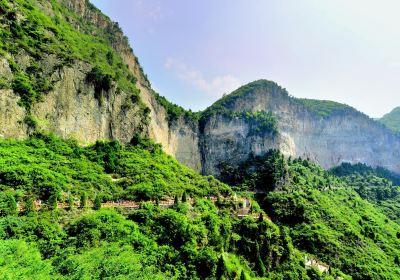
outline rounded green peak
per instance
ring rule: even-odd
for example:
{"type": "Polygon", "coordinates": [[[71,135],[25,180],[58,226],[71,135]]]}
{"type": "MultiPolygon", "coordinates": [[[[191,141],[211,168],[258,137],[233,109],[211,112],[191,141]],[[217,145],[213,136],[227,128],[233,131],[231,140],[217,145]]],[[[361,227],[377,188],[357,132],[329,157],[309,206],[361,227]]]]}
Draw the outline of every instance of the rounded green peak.
{"type": "Polygon", "coordinates": [[[400,132],[400,107],[395,107],[391,112],[384,115],[379,121],[392,130],[398,132],[400,132]]]}
{"type": "Polygon", "coordinates": [[[277,84],[276,82],[264,79],[260,79],[249,83],[240,87],[236,90],[229,94],[225,95],[220,99],[213,104],[204,111],[203,110],[203,115],[206,114],[208,115],[216,112],[220,112],[220,111],[230,107],[237,99],[243,98],[249,95],[254,93],[258,90],[264,89],[267,90],[272,90],[280,92],[286,96],[289,96],[286,90],[277,84]]]}

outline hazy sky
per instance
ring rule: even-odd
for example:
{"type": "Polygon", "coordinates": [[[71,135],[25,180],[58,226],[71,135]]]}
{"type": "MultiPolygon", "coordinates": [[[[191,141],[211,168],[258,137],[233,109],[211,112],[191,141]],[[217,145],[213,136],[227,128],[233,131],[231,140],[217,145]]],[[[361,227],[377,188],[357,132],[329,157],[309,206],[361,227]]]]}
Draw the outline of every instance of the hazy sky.
{"type": "Polygon", "coordinates": [[[119,22],[155,89],[174,103],[193,110],[203,109],[219,98],[225,92],[229,92],[241,85],[261,78],[275,81],[288,90],[290,94],[299,97],[334,100],[351,105],[373,117],[378,117],[400,105],[400,1],[394,0],[200,0],[90,0],[115,21],[119,22]]]}

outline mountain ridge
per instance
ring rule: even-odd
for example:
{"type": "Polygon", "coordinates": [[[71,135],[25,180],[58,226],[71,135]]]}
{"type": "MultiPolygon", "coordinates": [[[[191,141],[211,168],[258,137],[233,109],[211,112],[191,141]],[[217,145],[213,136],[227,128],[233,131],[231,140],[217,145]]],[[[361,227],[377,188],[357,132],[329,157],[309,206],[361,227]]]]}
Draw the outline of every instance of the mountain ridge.
{"type": "Polygon", "coordinates": [[[378,121],[386,126],[395,132],[398,133],[400,132],[400,107],[396,107],[390,112],[384,115],[382,118],[378,119],[378,121]]]}
{"type": "Polygon", "coordinates": [[[286,156],[309,158],[328,169],[345,161],[353,163],[361,162],[374,166],[380,165],[393,171],[400,172],[399,154],[385,147],[399,147],[399,138],[383,126],[349,106],[335,102],[295,98],[275,82],[264,80],[251,82],[219,100],[202,112],[194,113],[171,103],[154,92],[128,41],[117,24],[112,21],[86,0],[20,1],[21,5],[8,4],[1,7],[9,17],[17,19],[22,29],[13,25],[11,20],[4,18],[2,23],[10,26],[2,32],[13,44],[2,45],[0,70],[3,82],[0,98],[0,117],[3,123],[0,132],[4,137],[23,138],[36,130],[51,131],[64,138],[76,138],[80,143],[88,144],[100,139],[117,139],[123,143],[129,143],[135,134],[139,133],[161,144],[166,152],[188,166],[204,174],[219,175],[218,164],[229,158],[236,164],[247,159],[251,155],[261,155],[272,148],[280,149],[286,156]],[[89,43],[89,49],[82,50],[78,42],[83,40],[89,43]],[[43,74],[50,82],[45,85],[35,71],[43,74]],[[40,36],[46,36],[46,45],[39,40],[40,36]],[[69,32],[62,33],[57,26],[61,26],[69,32]],[[65,49],[65,44],[71,44],[70,51],[65,49]],[[63,5],[68,11],[60,12],[63,5]],[[90,52],[90,48],[101,50],[90,52]],[[351,152],[353,145],[357,151],[351,152]]]}
{"type": "Polygon", "coordinates": [[[325,169],[340,162],[365,162],[397,168],[399,156],[398,137],[383,126],[348,106],[328,101],[295,99],[276,83],[264,80],[249,83],[223,98],[203,113],[193,113],[173,104],[154,92],[121,30],[86,0],[2,0],[0,4],[0,36],[8,39],[0,41],[0,131],[8,139],[0,139],[0,275],[10,279],[189,279],[344,279],[398,279],[400,275],[399,220],[400,198],[399,177],[383,168],[374,168],[361,164],[344,164],[330,171],[325,169]],[[220,177],[204,176],[192,169],[220,177]]]}

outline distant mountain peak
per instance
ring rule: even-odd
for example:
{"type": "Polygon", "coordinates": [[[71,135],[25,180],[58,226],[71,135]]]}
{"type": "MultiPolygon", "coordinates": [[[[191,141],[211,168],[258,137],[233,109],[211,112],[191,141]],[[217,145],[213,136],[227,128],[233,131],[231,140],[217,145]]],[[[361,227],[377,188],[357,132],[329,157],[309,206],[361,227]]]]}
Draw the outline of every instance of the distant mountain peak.
{"type": "Polygon", "coordinates": [[[392,130],[396,132],[400,132],[400,106],[395,108],[389,113],[386,114],[381,118],[377,120],[380,122],[392,130]]]}

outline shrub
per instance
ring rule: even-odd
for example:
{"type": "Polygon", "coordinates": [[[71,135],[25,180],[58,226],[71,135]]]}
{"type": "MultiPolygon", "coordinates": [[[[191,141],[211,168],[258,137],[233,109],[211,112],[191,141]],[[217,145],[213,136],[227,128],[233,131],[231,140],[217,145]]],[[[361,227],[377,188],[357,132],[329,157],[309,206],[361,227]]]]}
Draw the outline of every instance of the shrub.
{"type": "Polygon", "coordinates": [[[97,67],[93,67],[91,71],[87,74],[87,81],[95,86],[96,98],[99,98],[99,94],[104,90],[104,91],[108,91],[111,89],[112,85],[113,78],[111,74],[103,72],[105,71],[100,68],[101,67],[95,66],[97,67]]]}
{"type": "Polygon", "coordinates": [[[13,91],[19,95],[20,97],[19,105],[30,111],[32,105],[36,99],[37,98],[37,94],[34,90],[31,83],[30,79],[27,75],[20,73],[16,75],[13,81],[12,86],[13,91]]]}

